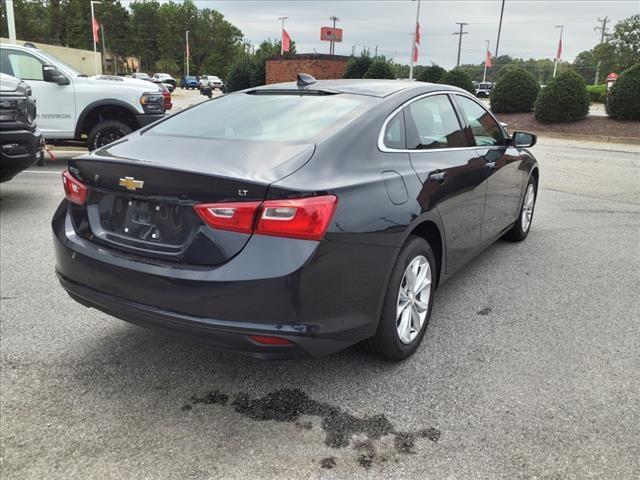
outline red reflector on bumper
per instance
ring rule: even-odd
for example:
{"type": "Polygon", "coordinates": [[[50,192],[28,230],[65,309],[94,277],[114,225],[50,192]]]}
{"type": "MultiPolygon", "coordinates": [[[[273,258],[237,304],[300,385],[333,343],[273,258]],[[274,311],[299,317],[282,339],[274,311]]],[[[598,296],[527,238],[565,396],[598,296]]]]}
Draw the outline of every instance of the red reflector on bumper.
{"type": "Polygon", "coordinates": [[[293,343],[286,339],[278,337],[267,336],[257,335],[249,335],[248,338],[257,343],[264,345],[276,345],[280,346],[289,345],[293,343]]]}

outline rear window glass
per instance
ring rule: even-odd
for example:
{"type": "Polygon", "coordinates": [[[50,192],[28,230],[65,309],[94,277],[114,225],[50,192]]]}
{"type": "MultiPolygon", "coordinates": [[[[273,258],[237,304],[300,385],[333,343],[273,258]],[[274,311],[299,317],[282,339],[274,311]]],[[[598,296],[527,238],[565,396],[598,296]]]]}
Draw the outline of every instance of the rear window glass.
{"type": "Polygon", "coordinates": [[[326,135],[337,130],[366,110],[366,100],[340,94],[334,95],[256,94],[238,93],[228,95],[200,104],[183,113],[170,118],[149,130],[150,134],[216,139],[229,139],[271,141],[305,141],[326,135]]]}

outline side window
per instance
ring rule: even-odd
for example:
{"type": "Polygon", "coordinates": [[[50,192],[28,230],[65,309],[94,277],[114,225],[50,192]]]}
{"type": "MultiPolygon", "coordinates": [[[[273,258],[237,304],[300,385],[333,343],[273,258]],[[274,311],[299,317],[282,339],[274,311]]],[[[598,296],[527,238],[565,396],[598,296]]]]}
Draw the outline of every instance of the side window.
{"type": "Polygon", "coordinates": [[[435,95],[423,98],[412,103],[405,109],[406,113],[407,149],[430,149],[463,147],[467,146],[455,111],[447,95],[435,95]]]}
{"type": "Polygon", "coordinates": [[[398,149],[406,149],[404,130],[404,123],[403,114],[401,110],[399,113],[395,115],[387,125],[384,136],[384,145],[389,148],[398,149]]]}
{"type": "Polygon", "coordinates": [[[465,117],[471,128],[477,146],[491,146],[504,144],[504,137],[501,128],[491,115],[480,105],[476,102],[466,97],[458,95],[456,97],[461,107],[465,117]]]}
{"type": "MultiPolygon", "coordinates": [[[[21,52],[8,52],[8,61],[13,72],[13,76],[23,80],[43,80],[42,66],[43,64],[36,58],[28,54],[21,52]]],[[[4,64],[3,66],[3,72],[4,70],[4,64]]]]}

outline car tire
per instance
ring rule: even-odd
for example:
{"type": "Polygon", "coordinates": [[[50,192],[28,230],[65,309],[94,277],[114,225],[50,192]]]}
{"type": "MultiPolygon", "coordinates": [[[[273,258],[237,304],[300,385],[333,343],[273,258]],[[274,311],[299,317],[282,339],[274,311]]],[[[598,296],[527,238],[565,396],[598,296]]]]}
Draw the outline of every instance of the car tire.
{"type": "Polygon", "coordinates": [[[117,120],[105,120],[95,125],[89,132],[87,142],[89,151],[92,151],[102,147],[127,135],[134,130],[124,122],[117,120]]]}
{"type": "Polygon", "coordinates": [[[528,236],[533,218],[537,196],[537,186],[535,178],[532,175],[527,185],[517,220],[511,229],[504,235],[504,239],[514,242],[521,242],[528,236]]]}
{"type": "Polygon", "coordinates": [[[375,335],[363,343],[365,348],[371,353],[385,360],[392,361],[401,361],[412,355],[420,344],[426,330],[432,310],[436,281],[436,264],[433,252],[429,244],[424,238],[416,236],[410,236],[400,252],[393,269],[387,288],[378,327],[375,335]],[[425,275],[424,282],[428,282],[425,288],[418,291],[419,286],[410,278],[419,272],[418,277],[425,275]],[[415,288],[409,288],[413,283],[415,288]]]}

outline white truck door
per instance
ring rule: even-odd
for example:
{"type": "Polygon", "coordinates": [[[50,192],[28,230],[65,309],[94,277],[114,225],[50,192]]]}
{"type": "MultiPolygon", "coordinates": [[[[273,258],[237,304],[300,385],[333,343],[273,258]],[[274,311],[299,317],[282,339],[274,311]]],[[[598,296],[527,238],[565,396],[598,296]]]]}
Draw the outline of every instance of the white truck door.
{"type": "Polygon", "coordinates": [[[56,139],[73,138],[75,131],[76,116],[75,105],[75,95],[73,79],[69,85],[61,85],[43,80],[43,69],[44,61],[29,53],[8,48],[3,45],[2,54],[2,72],[23,80],[31,86],[33,96],[36,100],[37,114],[36,121],[45,138],[56,139]]]}

